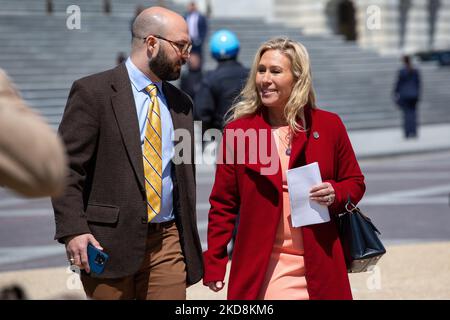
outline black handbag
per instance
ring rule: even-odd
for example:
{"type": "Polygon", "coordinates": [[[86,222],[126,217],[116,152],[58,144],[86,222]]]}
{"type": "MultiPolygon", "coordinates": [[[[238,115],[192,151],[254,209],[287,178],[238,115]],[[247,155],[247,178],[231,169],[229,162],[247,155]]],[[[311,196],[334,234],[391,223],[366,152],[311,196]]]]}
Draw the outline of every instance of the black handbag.
{"type": "Polygon", "coordinates": [[[349,199],[345,207],[346,211],[338,215],[338,221],[339,235],[343,249],[348,273],[366,272],[371,267],[375,265],[378,261],[386,252],[386,250],[376,233],[381,234],[369,218],[362,213],[359,208],[354,205],[349,199]]]}

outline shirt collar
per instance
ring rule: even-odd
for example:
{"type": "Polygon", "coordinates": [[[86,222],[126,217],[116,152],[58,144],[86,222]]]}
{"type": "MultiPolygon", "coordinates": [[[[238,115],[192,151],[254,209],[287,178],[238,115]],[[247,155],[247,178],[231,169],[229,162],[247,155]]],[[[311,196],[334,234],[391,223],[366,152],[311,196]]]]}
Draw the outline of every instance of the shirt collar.
{"type": "Polygon", "coordinates": [[[154,83],[141,71],[133,64],[130,57],[128,57],[125,63],[126,66],[129,74],[130,81],[137,91],[144,91],[144,90],[147,86],[151,84],[155,84],[158,88],[158,93],[162,94],[162,83],[161,81],[154,83]]]}

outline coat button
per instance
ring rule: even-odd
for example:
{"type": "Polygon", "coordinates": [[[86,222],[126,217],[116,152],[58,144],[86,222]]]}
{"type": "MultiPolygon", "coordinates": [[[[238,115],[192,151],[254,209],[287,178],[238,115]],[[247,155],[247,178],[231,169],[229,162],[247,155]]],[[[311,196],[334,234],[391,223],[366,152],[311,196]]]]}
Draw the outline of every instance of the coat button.
{"type": "Polygon", "coordinates": [[[313,137],[316,139],[320,138],[319,137],[319,133],[316,131],[313,132],[313,137]]]}
{"type": "Polygon", "coordinates": [[[141,221],[143,224],[147,224],[148,222],[148,218],[146,217],[142,217],[141,221]]]}

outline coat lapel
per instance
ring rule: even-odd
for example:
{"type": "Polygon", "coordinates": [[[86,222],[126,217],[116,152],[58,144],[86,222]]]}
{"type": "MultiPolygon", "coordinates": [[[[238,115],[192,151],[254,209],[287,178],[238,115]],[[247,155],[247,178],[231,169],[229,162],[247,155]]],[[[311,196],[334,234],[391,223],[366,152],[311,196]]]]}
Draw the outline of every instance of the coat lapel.
{"type": "Polygon", "coordinates": [[[305,165],[303,157],[304,152],[307,142],[307,136],[306,132],[299,132],[293,136],[292,145],[291,155],[289,160],[289,164],[288,168],[291,169],[297,166],[305,165]]]}
{"type": "Polygon", "coordinates": [[[256,162],[250,162],[249,159],[252,159],[252,155],[248,154],[251,148],[246,148],[247,155],[246,156],[245,166],[251,170],[257,172],[262,177],[268,180],[277,191],[281,192],[282,179],[280,162],[275,142],[272,135],[271,127],[264,118],[263,113],[257,113],[252,119],[247,129],[253,129],[257,130],[256,137],[257,135],[257,147],[256,147],[258,154],[256,157],[256,162]],[[268,171],[272,171],[269,169],[272,165],[276,165],[277,170],[272,174],[267,174],[268,171]],[[268,159],[270,163],[266,163],[268,159]],[[278,162],[275,164],[273,162],[274,161],[278,162]]]}
{"type": "Polygon", "coordinates": [[[142,152],[138,119],[134,99],[132,92],[131,85],[125,65],[121,63],[114,71],[114,78],[112,83],[112,87],[115,92],[111,97],[112,105],[121,134],[123,142],[136,176],[143,190],[145,190],[144,179],[143,156],[142,152]]]}
{"type": "MultiPolygon", "coordinates": [[[[264,118],[264,113],[260,112],[254,116],[249,124],[249,128],[254,128],[258,130],[263,129],[267,130],[269,133],[267,136],[267,143],[270,159],[277,159],[279,168],[275,174],[269,175],[264,175],[261,169],[269,167],[267,165],[262,163],[260,157],[257,157],[258,161],[255,163],[245,163],[246,167],[258,173],[263,177],[269,180],[277,190],[282,191],[278,186],[281,186],[281,181],[282,177],[281,172],[281,168],[275,142],[271,133],[271,127],[264,118]]],[[[308,105],[305,109],[305,118],[309,128],[306,132],[300,132],[294,135],[292,142],[292,149],[288,167],[289,169],[306,164],[305,153],[308,140],[310,136],[310,132],[313,130],[312,111],[308,105]]],[[[260,146],[260,140],[262,136],[258,134],[258,146],[260,146]]]]}
{"type": "MultiPolygon", "coordinates": [[[[292,145],[291,155],[289,160],[289,164],[288,168],[291,169],[295,167],[302,166],[306,164],[305,154],[307,143],[309,139],[312,128],[313,123],[312,122],[312,117],[311,110],[308,105],[305,108],[305,119],[309,129],[305,132],[299,132],[293,136],[292,145]]],[[[298,124],[302,124],[300,120],[298,124]]]]}

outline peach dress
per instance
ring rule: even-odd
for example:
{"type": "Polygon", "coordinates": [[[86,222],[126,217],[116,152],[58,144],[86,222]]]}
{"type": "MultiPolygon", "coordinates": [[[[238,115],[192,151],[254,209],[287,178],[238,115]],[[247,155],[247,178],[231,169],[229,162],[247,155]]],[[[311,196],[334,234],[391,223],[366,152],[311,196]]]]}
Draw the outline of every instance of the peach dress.
{"type": "Polygon", "coordinates": [[[278,225],[276,237],[268,267],[263,284],[259,293],[258,299],[271,300],[308,300],[309,296],[307,290],[307,285],[305,276],[303,240],[300,228],[293,228],[291,222],[289,196],[288,192],[286,174],[289,162],[289,156],[285,153],[289,145],[287,136],[289,131],[289,126],[281,126],[283,127],[273,128],[273,135],[276,142],[282,170],[283,212],[278,225]]]}

